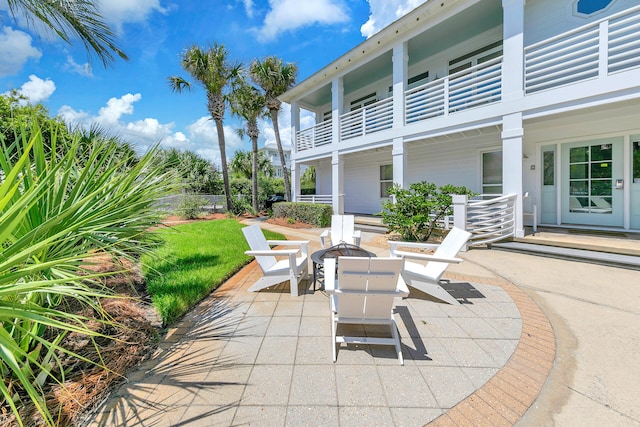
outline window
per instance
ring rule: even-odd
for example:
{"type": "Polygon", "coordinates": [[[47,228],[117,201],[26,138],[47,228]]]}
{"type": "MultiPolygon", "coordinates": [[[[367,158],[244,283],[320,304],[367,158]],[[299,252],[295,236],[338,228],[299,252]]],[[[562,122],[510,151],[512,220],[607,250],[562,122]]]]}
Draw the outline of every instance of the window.
{"type": "Polygon", "coordinates": [[[380,165],[380,198],[389,197],[388,191],[393,185],[393,168],[392,164],[388,164],[384,165],[380,165]]]}
{"type": "Polygon", "coordinates": [[[555,151],[543,151],[543,185],[547,186],[547,184],[551,186],[555,184],[555,151]]]}
{"type": "Polygon", "coordinates": [[[611,144],[597,144],[571,148],[569,152],[569,182],[570,212],[608,214],[612,214],[612,158],[613,152],[611,144]]]}
{"type": "Polygon", "coordinates": [[[502,41],[498,41],[489,45],[449,61],[449,73],[452,74],[472,67],[498,57],[502,54],[502,41]]]}
{"type": "Polygon", "coordinates": [[[577,0],[575,4],[575,11],[580,15],[584,15],[588,16],[601,11],[607,8],[614,0],[577,0]]]}
{"type": "Polygon", "coordinates": [[[482,194],[502,194],[503,190],[502,183],[502,174],[503,170],[502,165],[502,151],[494,151],[482,153],[482,194]]]}
{"type": "Polygon", "coordinates": [[[375,103],[377,100],[376,93],[372,93],[355,100],[350,103],[350,111],[354,111],[368,105],[375,103]]]}

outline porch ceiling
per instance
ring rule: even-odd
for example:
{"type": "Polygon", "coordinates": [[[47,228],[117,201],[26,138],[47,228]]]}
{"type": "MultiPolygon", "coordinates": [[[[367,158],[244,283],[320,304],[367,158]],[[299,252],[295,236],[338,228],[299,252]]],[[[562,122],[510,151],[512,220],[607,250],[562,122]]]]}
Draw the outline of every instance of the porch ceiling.
{"type": "MultiPolygon", "coordinates": [[[[471,6],[459,12],[412,38],[408,42],[409,66],[463,42],[472,37],[502,25],[502,9],[501,0],[480,0],[471,6]]],[[[362,53],[356,48],[342,58],[348,62],[352,62],[357,67],[344,74],[344,80],[345,96],[387,77],[391,81],[392,69],[392,49],[387,50],[368,60],[369,55],[364,55],[364,46],[362,53]]],[[[331,104],[331,84],[328,79],[325,85],[301,98],[299,102],[301,106],[311,109],[331,104]]]]}
{"type": "Polygon", "coordinates": [[[455,15],[451,18],[440,23],[411,39],[408,44],[409,56],[409,66],[463,42],[472,37],[502,25],[503,15],[501,0],[482,0],[455,15]]]}

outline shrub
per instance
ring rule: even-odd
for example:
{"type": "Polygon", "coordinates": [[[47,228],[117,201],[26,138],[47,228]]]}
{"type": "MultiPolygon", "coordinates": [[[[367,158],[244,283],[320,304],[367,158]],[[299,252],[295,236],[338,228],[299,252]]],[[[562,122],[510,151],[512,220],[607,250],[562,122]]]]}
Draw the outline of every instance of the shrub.
{"type": "Polygon", "coordinates": [[[277,218],[291,218],[295,220],[303,222],[319,227],[325,227],[329,225],[331,220],[331,216],[333,211],[331,205],[318,204],[299,202],[281,202],[273,205],[273,216],[277,218]]]}
{"type": "Polygon", "coordinates": [[[422,241],[428,240],[434,230],[439,228],[444,217],[453,214],[452,207],[452,194],[461,194],[474,195],[471,191],[463,186],[447,185],[437,188],[435,184],[423,181],[410,184],[409,189],[404,189],[396,184],[389,191],[390,195],[395,196],[396,202],[386,201],[382,204],[383,209],[382,213],[383,223],[387,225],[390,231],[394,231],[400,233],[403,240],[422,241]]]}
{"type": "Polygon", "coordinates": [[[209,203],[207,199],[203,197],[193,194],[186,194],[181,196],[180,200],[175,213],[180,217],[184,219],[194,219],[198,217],[203,211],[203,207],[209,203]]]}

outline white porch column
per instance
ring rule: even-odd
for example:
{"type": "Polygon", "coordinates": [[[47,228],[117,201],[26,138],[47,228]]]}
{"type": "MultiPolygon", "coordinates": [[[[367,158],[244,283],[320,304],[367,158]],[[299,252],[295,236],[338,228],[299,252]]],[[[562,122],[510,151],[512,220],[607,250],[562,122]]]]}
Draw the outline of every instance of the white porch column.
{"type": "Polygon", "coordinates": [[[292,101],[290,105],[291,107],[291,141],[292,157],[297,151],[297,133],[300,129],[300,107],[296,101],[292,101]]]}
{"type": "Polygon", "coordinates": [[[291,162],[290,170],[291,176],[291,188],[292,202],[296,202],[298,193],[300,188],[300,181],[301,177],[300,168],[297,163],[292,157],[291,162]]]}
{"type": "Polygon", "coordinates": [[[516,113],[503,117],[502,145],[503,149],[503,174],[502,178],[503,186],[503,194],[517,194],[515,205],[516,210],[515,221],[515,237],[524,237],[522,192],[523,184],[523,136],[524,132],[522,122],[522,113],[516,113]]]}
{"type": "Polygon", "coordinates": [[[343,78],[339,77],[332,80],[332,144],[336,144],[340,142],[340,116],[343,112],[344,98],[344,93],[343,78]]]}
{"type": "Polygon", "coordinates": [[[524,91],[524,42],[523,38],[524,28],[524,10],[525,0],[502,0],[503,12],[503,44],[502,97],[504,101],[522,98],[524,91]]]}
{"type": "Polygon", "coordinates": [[[393,143],[392,155],[393,161],[393,184],[399,184],[401,188],[407,188],[410,186],[406,176],[408,171],[407,163],[408,163],[406,144],[402,138],[394,138],[393,143]]]}
{"type": "Polygon", "coordinates": [[[344,187],[344,164],[342,156],[340,155],[338,151],[332,151],[332,198],[333,214],[344,214],[344,205],[343,201],[344,187]]]}
{"type": "Polygon", "coordinates": [[[407,42],[397,44],[393,46],[393,55],[392,59],[393,63],[393,84],[392,88],[393,102],[393,128],[403,128],[405,120],[404,101],[404,93],[406,89],[406,85],[408,78],[408,55],[407,42]]]}

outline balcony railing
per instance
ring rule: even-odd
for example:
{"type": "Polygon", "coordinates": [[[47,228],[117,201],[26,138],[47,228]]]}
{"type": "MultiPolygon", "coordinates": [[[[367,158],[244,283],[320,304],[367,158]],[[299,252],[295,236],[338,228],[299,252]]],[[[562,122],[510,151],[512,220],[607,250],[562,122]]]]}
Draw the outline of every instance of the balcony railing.
{"type": "Polygon", "coordinates": [[[308,128],[297,132],[296,147],[298,151],[307,150],[331,143],[332,137],[332,123],[330,119],[308,128]]]}
{"type": "Polygon", "coordinates": [[[369,134],[391,128],[393,123],[393,98],[391,97],[371,104],[359,109],[343,114],[340,118],[340,139],[344,140],[369,134]]]}
{"type": "Polygon", "coordinates": [[[636,7],[623,12],[564,33],[525,48],[525,92],[529,94],[604,76],[633,68],[640,67],[640,7],[636,7]]]}
{"type": "Polygon", "coordinates": [[[502,56],[472,67],[406,91],[405,96],[405,122],[408,124],[437,117],[496,102],[501,101],[502,77],[502,56]]]}
{"type": "Polygon", "coordinates": [[[318,204],[326,204],[331,205],[333,201],[333,196],[330,194],[322,195],[315,194],[311,195],[296,195],[296,201],[301,202],[306,202],[318,204]]]}

